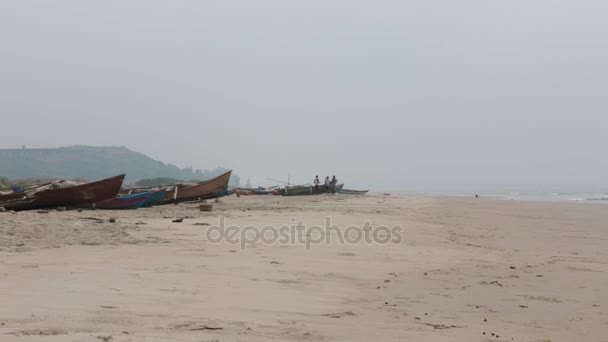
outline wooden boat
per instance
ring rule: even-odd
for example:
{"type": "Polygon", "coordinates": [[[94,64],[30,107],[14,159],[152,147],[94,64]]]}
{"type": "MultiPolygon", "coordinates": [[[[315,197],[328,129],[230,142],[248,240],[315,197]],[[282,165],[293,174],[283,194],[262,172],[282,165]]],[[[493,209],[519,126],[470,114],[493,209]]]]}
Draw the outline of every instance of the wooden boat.
{"type": "Polygon", "coordinates": [[[91,204],[86,205],[87,208],[100,209],[134,209],[138,208],[143,207],[148,199],[152,193],[150,192],[144,192],[140,193],[132,194],[130,195],[118,196],[114,198],[99,202],[91,204]]]}
{"type": "Polygon", "coordinates": [[[330,187],[325,185],[321,185],[317,188],[311,185],[302,185],[298,186],[286,187],[278,189],[279,194],[283,196],[295,196],[314,195],[326,193],[331,193],[330,187]]]}
{"type": "Polygon", "coordinates": [[[100,202],[115,197],[118,193],[124,179],[125,175],[121,175],[98,181],[70,187],[61,188],[57,188],[57,184],[53,183],[48,185],[39,187],[31,191],[25,191],[23,198],[0,202],[0,206],[4,207],[9,210],[26,210],[67,206],[76,206],[91,203],[100,202]]]}
{"type": "Polygon", "coordinates": [[[151,207],[149,206],[159,205],[163,203],[165,196],[165,192],[164,190],[160,190],[158,191],[154,191],[150,193],[144,204],[145,207],[151,207]]]}
{"type": "Polygon", "coordinates": [[[237,194],[242,195],[270,195],[274,194],[274,190],[273,189],[253,188],[238,188],[236,191],[237,194]]]}
{"type": "Polygon", "coordinates": [[[122,196],[127,196],[137,194],[146,193],[150,193],[149,197],[145,201],[144,207],[148,207],[163,204],[166,196],[167,192],[173,189],[172,187],[164,188],[160,189],[158,187],[154,188],[148,188],[124,189],[119,192],[119,196],[124,197],[122,196]]]}
{"type": "Polygon", "coordinates": [[[47,186],[51,183],[44,183],[46,184],[42,184],[36,185],[22,189],[19,189],[13,188],[13,191],[6,193],[0,193],[0,202],[9,201],[19,199],[21,199],[27,196],[27,194],[39,188],[46,186],[47,186]]]}
{"type": "Polygon", "coordinates": [[[367,194],[369,190],[356,190],[346,189],[342,189],[342,190],[338,192],[342,194],[357,195],[363,195],[367,194]]]}
{"type": "Polygon", "coordinates": [[[171,189],[166,191],[163,203],[176,203],[186,201],[192,201],[222,197],[228,195],[228,185],[232,171],[229,171],[221,175],[206,181],[201,182],[195,185],[189,186],[175,186],[171,189]]]}
{"type": "Polygon", "coordinates": [[[344,183],[339,183],[341,184],[336,184],[332,192],[334,193],[338,193],[343,190],[344,183]]]}
{"type": "Polygon", "coordinates": [[[8,192],[10,193],[6,193],[0,194],[0,203],[8,201],[16,200],[17,199],[21,199],[26,197],[26,193],[22,192],[8,192]]]}
{"type": "Polygon", "coordinates": [[[311,195],[315,194],[314,189],[314,187],[309,185],[305,185],[307,186],[298,186],[286,187],[278,189],[280,195],[285,196],[294,196],[311,195]]]}

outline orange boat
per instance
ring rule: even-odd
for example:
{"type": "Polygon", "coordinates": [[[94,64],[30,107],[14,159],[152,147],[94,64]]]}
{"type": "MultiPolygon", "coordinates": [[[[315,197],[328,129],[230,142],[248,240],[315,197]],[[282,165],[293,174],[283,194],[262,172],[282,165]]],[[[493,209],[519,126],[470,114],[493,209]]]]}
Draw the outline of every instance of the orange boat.
{"type": "Polygon", "coordinates": [[[199,183],[195,185],[185,186],[175,186],[165,192],[165,198],[162,204],[169,203],[176,203],[186,201],[192,201],[222,197],[228,195],[228,185],[232,171],[227,172],[214,178],[199,183]]]}

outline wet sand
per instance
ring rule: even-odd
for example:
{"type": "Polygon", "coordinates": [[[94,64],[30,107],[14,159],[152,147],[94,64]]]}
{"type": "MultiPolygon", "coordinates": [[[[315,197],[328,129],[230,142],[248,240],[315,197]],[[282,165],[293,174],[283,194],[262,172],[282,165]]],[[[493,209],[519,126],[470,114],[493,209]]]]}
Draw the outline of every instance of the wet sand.
{"type": "Polygon", "coordinates": [[[170,205],[129,211],[65,211],[0,213],[0,341],[404,341],[608,341],[608,209],[605,205],[519,202],[487,199],[369,195],[365,196],[327,195],[311,197],[252,196],[223,198],[210,213],[199,212],[197,204],[170,205]],[[248,243],[244,250],[237,244],[207,242],[206,231],[222,215],[230,225],[290,225],[293,217],[307,225],[323,225],[326,216],[341,227],[365,224],[403,227],[400,243],[312,245],[309,251],[303,245],[248,243]]]}

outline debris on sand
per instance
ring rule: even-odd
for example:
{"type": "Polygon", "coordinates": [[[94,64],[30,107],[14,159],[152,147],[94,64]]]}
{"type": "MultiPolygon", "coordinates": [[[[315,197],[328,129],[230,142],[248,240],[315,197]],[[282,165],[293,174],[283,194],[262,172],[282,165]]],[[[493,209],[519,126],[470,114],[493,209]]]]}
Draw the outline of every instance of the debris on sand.
{"type": "Polygon", "coordinates": [[[209,330],[222,330],[225,328],[213,325],[203,325],[205,326],[189,329],[192,331],[209,330]]]}
{"type": "Polygon", "coordinates": [[[457,328],[465,328],[465,326],[447,325],[441,324],[437,324],[421,322],[420,323],[434,328],[439,330],[457,328]]]}
{"type": "Polygon", "coordinates": [[[88,220],[92,220],[97,222],[95,223],[102,223],[104,222],[103,219],[96,217],[82,217],[79,219],[88,220]]]}
{"type": "Polygon", "coordinates": [[[349,310],[350,311],[347,311],[339,313],[323,314],[322,316],[334,318],[341,318],[345,316],[355,316],[353,317],[359,316],[353,312],[349,310]]]}
{"type": "Polygon", "coordinates": [[[38,329],[24,330],[18,331],[14,333],[13,334],[17,336],[37,336],[35,335],[42,336],[53,336],[66,334],[69,332],[62,330],[53,328],[49,328],[47,329],[38,329]]]}
{"type": "Polygon", "coordinates": [[[213,207],[213,205],[211,204],[200,204],[199,206],[199,210],[203,212],[211,212],[213,207]]]}

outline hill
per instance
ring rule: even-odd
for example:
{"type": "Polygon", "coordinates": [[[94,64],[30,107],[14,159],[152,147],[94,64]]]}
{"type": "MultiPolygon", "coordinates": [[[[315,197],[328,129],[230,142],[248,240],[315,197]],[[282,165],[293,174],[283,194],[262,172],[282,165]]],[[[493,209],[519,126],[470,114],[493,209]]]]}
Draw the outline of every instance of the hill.
{"type": "MultiPolygon", "coordinates": [[[[141,153],[135,152],[123,147],[72,146],[68,147],[31,149],[0,149],[0,176],[10,179],[39,178],[83,178],[89,180],[97,180],[126,172],[126,183],[131,183],[148,178],[166,177],[183,180],[202,180],[211,178],[227,171],[227,169],[220,167],[210,170],[195,170],[191,168],[179,168],[174,165],[163,163],[141,153]]],[[[239,181],[238,176],[232,173],[231,184],[238,185],[239,181]]]]}

